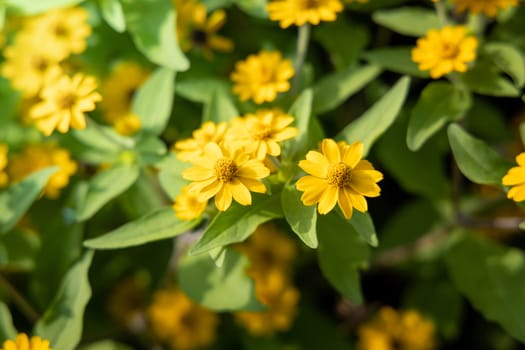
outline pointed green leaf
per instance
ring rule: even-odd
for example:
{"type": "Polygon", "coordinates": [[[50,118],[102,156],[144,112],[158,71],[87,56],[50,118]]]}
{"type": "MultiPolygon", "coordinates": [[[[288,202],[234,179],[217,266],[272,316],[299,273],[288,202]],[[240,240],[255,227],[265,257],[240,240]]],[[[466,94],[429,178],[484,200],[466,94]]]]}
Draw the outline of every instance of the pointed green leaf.
{"type": "Polygon", "coordinates": [[[373,221],[369,213],[362,213],[356,210],[354,210],[351,218],[349,222],[357,233],[369,244],[374,247],[377,247],[379,243],[373,221]]]}
{"type": "Polygon", "coordinates": [[[224,121],[230,121],[231,119],[240,115],[230,95],[226,93],[223,89],[217,88],[211,95],[204,108],[204,112],[203,121],[213,121],[214,123],[218,123],[224,121]]]}
{"type": "Polygon", "coordinates": [[[295,185],[288,185],[283,188],[281,196],[281,202],[286,221],[301,240],[310,248],[317,248],[318,244],[316,229],[317,221],[317,217],[316,206],[305,206],[301,201],[301,193],[295,189],[295,185]]]}
{"type": "Polygon", "coordinates": [[[471,69],[470,69],[465,73],[461,75],[463,82],[474,92],[484,95],[493,96],[516,97],[521,95],[520,90],[513,85],[507,78],[500,74],[500,73],[495,65],[484,61],[480,61],[471,69]]]}
{"type": "Polygon", "coordinates": [[[422,71],[418,69],[418,65],[411,60],[411,51],[414,47],[388,47],[384,48],[379,48],[368,51],[363,54],[362,58],[372,64],[382,67],[383,69],[392,71],[398,73],[417,77],[426,78],[430,77],[428,71],[422,71]]]}
{"type": "Polygon", "coordinates": [[[3,344],[4,341],[8,339],[14,339],[18,332],[14,326],[11,314],[7,305],[0,301],[0,344],[3,344]]]}
{"type": "Polygon", "coordinates": [[[106,22],[116,31],[121,33],[126,30],[126,25],[123,11],[122,6],[119,0],[99,0],[100,7],[102,15],[106,22]]]}
{"type": "Polygon", "coordinates": [[[162,188],[168,195],[172,199],[179,195],[183,186],[189,184],[189,181],[182,178],[182,173],[186,168],[191,167],[191,164],[180,161],[176,156],[174,152],[169,152],[168,156],[166,156],[162,162],[157,165],[158,169],[160,170],[158,174],[159,181],[162,188]]]}
{"type": "Polygon", "coordinates": [[[175,86],[175,90],[177,94],[191,101],[199,103],[208,103],[212,97],[212,96],[217,90],[226,91],[231,91],[231,83],[225,79],[207,78],[196,78],[194,79],[189,79],[181,81],[179,80],[175,86]]]}
{"type": "Polygon", "coordinates": [[[0,244],[6,248],[6,256],[7,260],[4,262],[0,262],[0,267],[7,270],[20,271],[32,271],[35,266],[35,258],[39,250],[41,244],[39,235],[35,235],[33,231],[22,230],[15,228],[0,238],[0,244]]]}
{"type": "Polygon", "coordinates": [[[248,14],[255,17],[262,18],[268,18],[268,13],[266,7],[268,0],[232,0],[235,4],[239,6],[239,8],[246,12],[248,14]]]}
{"type": "Polygon", "coordinates": [[[519,49],[509,43],[497,42],[483,44],[483,49],[500,69],[511,76],[516,86],[522,88],[525,84],[525,57],[519,49]]]}
{"type": "Polygon", "coordinates": [[[312,119],[312,109],[313,97],[314,95],[312,89],[305,89],[295,101],[287,113],[296,119],[294,125],[298,130],[298,134],[292,139],[287,142],[283,150],[283,158],[290,159],[295,159],[297,156],[305,153],[309,142],[309,132],[312,119]]]}
{"type": "Polygon", "coordinates": [[[26,0],[6,0],[6,2],[10,8],[12,8],[17,11],[19,11],[26,15],[35,15],[46,11],[55,8],[73,6],[81,3],[85,0],[48,0],[44,1],[26,0]]]}
{"type": "Polygon", "coordinates": [[[419,37],[425,36],[430,29],[441,28],[441,23],[435,11],[429,8],[417,7],[400,7],[400,8],[380,10],[374,12],[372,17],[375,22],[396,32],[405,35],[419,37]]]}

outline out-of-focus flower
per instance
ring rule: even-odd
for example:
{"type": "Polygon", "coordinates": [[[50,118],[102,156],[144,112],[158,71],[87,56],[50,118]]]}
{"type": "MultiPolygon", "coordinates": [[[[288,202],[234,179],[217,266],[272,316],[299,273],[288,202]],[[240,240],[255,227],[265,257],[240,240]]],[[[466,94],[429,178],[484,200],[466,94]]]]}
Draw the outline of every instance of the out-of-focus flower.
{"type": "Polygon", "coordinates": [[[192,220],[200,217],[206,208],[207,204],[207,200],[203,202],[198,200],[198,195],[194,193],[189,192],[187,186],[184,186],[181,191],[181,193],[175,199],[175,203],[173,204],[173,208],[175,212],[176,217],[182,220],[192,220]]]}
{"type": "Polygon", "coordinates": [[[19,154],[13,156],[10,160],[7,169],[8,174],[12,182],[19,181],[28,175],[42,168],[53,166],[57,166],[60,168],[49,179],[43,191],[45,196],[49,198],[56,198],[60,195],[60,190],[68,185],[70,176],[75,173],[77,169],[77,165],[70,157],[69,151],[53,144],[34,144],[28,146],[19,154]]]}
{"type": "Polygon", "coordinates": [[[120,324],[127,328],[133,328],[135,319],[139,318],[142,311],[145,306],[146,300],[146,284],[138,273],[133,275],[129,276],[118,282],[111,292],[107,301],[107,309],[111,316],[120,324]]]}
{"type": "Polygon", "coordinates": [[[502,179],[502,184],[505,186],[512,186],[507,195],[508,198],[518,202],[525,200],[525,152],[516,156],[516,160],[517,166],[510,169],[502,179]]]}
{"type": "Polygon", "coordinates": [[[231,73],[231,78],[234,83],[233,92],[239,95],[240,100],[244,101],[251,99],[258,104],[274,101],[278,93],[287,91],[291,88],[289,81],[294,74],[294,70],[291,61],[287,59],[283,59],[280,52],[272,52],[262,51],[258,54],[249,55],[246,60],[240,61],[236,63],[234,72],[231,73]]]}
{"type": "Polygon", "coordinates": [[[196,304],[192,301],[180,290],[176,288],[157,291],[153,296],[153,300],[147,311],[148,318],[154,335],[160,340],[170,345],[174,350],[189,350],[204,347],[209,345],[214,341],[216,334],[216,330],[219,320],[216,314],[196,304]]]}
{"type": "Polygon", "coordinates": [[[462,12],[467,11],[476,14],[483,13],[489,17],[495,17],[499,10],[503,10],[513,6],[519,6],[519,0],[451,0],[451,3],[455,5],[458,12],[462,12]]]}
{"type": "Polygon", "coordinates": [[[5,186],[8,182],[9,177],[5,171],[8,163],[8,145],[3,143],[0,143],[0,187],[1,187],[5,186]]]}
{"type": "Polygon", "coordinates": [[[313,1],[309,0],[272,0],[267,6],[267,10],[269,14],[269,18],[274,21],[279,21],[280,27],[286,28],[292,25],[300,26],[309,23],[313,25],[317,25],[322,21],[335,21],[338,13],[343,11],[344,7],[342,2],[339,0],[317,0],[313,1]]]}
{"type": "Polygon", "coordinates": [[[122,135],[128,136],[133,135],[138,132],[141,128],[141,120],[137,115],[130,113],[131,114],[124,115],[120,117],[115,120],[113,125],[115,130],[122,135]]]}
{"type": "Polygon", "coordinates": [[[478,40],[472,36],[468,36],[465,26],[446,26],[439,30],[433,29],[429,30],[426,36],[417,40],[417,46],[413,48],[411,53],[412,61],[418,64],[418,68],[423,71],[430,70],[430,76],[435,79],[454,71],[461,72],[466,72],[468,68],[467,64],[476,59],[476,49],[478,45],[478,40]]]}
{"type": "Polygon", "coordinates": [[[52,350],[50,347],[50,342],[47,340],[45,340],[38,336],[33,336],[30,338],[24,333],[19,333],[14,340],[5,340],[0,350],[52,350]]]}
{"type": "Polygon", "coordinates": [[[177,158],[183,161],[190,161],[203,155],[205,146],[210,142],[214,142],[221,145],[228,127],[227,123],[223,122],[216,124],[210,121],[208,121],[203,123],[199,129],[193,131],[192,138],[183,139],[175,143],[173,148],[177,154],[177,158]]]}
{"type": "Polygon", "coordinates": [[[374,169],[370,162],[361,159],[363,154],[363,143],[355,142],[348,146],[345,142],[337,144],[333,139],[324,139],[321,144],[321,152],[315,151],[309,151],[306,156],[306,160],[299,161],[299,167],[309,174],[299,179],[296,184],[297,189],[304,192],[300,200],[307,206],[318,203],[318,213],[327,215],[338,203],[346,219],[350,219],[354,208],[361,212],[366,212],[368,209],[365,197],[376,197],[380,195],[380,188],[377,184],[383,177],[382,173],[374,169]]]}

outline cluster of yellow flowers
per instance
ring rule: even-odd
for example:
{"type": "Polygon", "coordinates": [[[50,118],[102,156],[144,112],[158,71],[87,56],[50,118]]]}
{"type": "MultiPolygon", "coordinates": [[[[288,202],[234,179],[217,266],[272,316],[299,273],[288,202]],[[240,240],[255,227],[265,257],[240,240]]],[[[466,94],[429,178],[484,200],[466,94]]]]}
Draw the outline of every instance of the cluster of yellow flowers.
{"type": "Polygon", "coordinates": [[[297,248],[293,241],[277,229],[274,224],[268,223],[259,226],[246,242],[242,243],[237,247],[250,259],[250,266],[246,273],[255,280],[255,291],[257,299],[268,309],[260,312],[237,312],[235,316],[238,322],[254,335],[259,336],[269,335],[276,331],[286,331],[291,327],[296,314],[300,293],[292,284],[291,272],[294,260],[297,254],[297,248]]]}
{"type": "Polygon", "coordinates": [[[33,336],[30,338],[24,333],[19,333],[14,340],[6,340],[3,344],[0,350],[52,350],[50,346],[50,342],[41,338],[38,336],[33,336]]]}
{"type": "Polygon", "coordinates": [[[33,124],[48,137],[55,129],[64,134],[71,127],[79,129],[85,128],[86,124],[84,113],[95,109],[95,103],[102,99],[95,90],[97,86],[95,78],[78,73],[71,76],[71,66],[65,60],[71,55],[83,52],[86,48],[86,40],[91,32],[91,28],[87,22],[88,12],[82,8],[77,7],[51,10],[37,16],[27,19],[22,29],[16,34],[13,44],[5,49],[4,54],[6,59],[1,70],[4,77],[9,79],[14,88],[21,91],[25,99],[29,103],[28,114],[25,119],[33,124]]]}

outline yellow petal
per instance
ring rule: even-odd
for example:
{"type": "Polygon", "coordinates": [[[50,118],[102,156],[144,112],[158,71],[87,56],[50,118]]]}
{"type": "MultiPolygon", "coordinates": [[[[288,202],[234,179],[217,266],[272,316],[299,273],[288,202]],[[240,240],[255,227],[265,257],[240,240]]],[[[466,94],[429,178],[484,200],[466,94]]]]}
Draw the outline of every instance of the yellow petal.
{"type": "Polygon", "coordinates": [[[236,201],[242,205],[250,205],[252,201],[251,195],[249,191],[243,183],[236,179],[235,179],[231,181],[225,186],[229,186],[229,188],[235,200],[236,201]]]}
{"type": "Polygon", "coordinates": [[[215,172],[211,169],[196,166],[184,170],[182,174],[182,177],[187,180],[194,181],[202,181],[207,180],[213,177],[215,177],[215,172]]]}
{"type": "Polygon", "coordinates": [[[512,199],[517,202],[521,202],[521,201],[525,200],[525,183],[521,185],[512,187],[507,194],[508,199],[512,199]]]}
{"type": "Polygon", "coordinates": [[[238,177],[239,181],[243,183],[248,189],[250,191],[258,193],[265,193],[267,189],[265,185],[261,182],[257,180],[248,178],[238,177]]]}
{"type": "Polygon", "coordinates": [[[518,185],[519,184],[525,183],[525,168],[523,167],[514,167],[510,169],[509,170],[506,175],[502,178],[502,184],[506,186],[518,185]]]}
{"type": "Polygon", "coordinates": [[[522,152],[524,153],[520,153],[517,157],[516,155],[516,161],[518,165],[523,166],[525,167],[525,152],[522,152]]]}
{"type": "Polygon", "coordinates": [[[350,199],[348,191],[347,191],[343,189],[339,189],[338,200],[338,204],[342,211],[344,216],[347,220],[351,218],[353,212],[352,203],[350,199]]]}
{"type": "Polygon", "coordinates": [[[299,167],[307,173],[316,176],[320,178],[326,178],[328,173],[329,165],[327,158],[322,154],[316,151],[309,151],[306,156],[306,160],[301,160],[299,163],[299,167]]]}
{"type": "Polygon", "coordinates": [[[362,142],[355,142],[345,149],[342,160],[348,167],[353,168],[358,164],[362,157],[363,153],[364,147],[362,142]]]}
{"type": "Polygon", "coordinates": [[[231,206],[232,200],[232,194],[227,186],[223,186],[222,187],[215,197],[215,202],[217,209],[221,211],[225,211],[231,206]]]}
{"type": "Polygon", "coordinates": [[[338,188],[335,186],[327,186],[325,190],[322,194],[319,201],[318,208],[318,212],[321,214],[326,214],[332,210],[335,206],[337,204],[338,198],[338,188]]]}
{"type": "Polygon", "coordinates": [[[341,161],[341,157],[339,149],[336,142],[332,139],[323,139],[321,146],[322,153],[324,154],[330,164],[338,163],[341,161]]]}

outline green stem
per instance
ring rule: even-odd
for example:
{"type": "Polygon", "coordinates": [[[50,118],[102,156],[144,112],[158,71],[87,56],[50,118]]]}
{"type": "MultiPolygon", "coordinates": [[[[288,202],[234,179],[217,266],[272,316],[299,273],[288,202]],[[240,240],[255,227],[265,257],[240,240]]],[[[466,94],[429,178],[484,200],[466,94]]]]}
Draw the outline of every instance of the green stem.
{"type": "Polygon", "coordinates": [[[299,87],[300,83],[301,73],[302,69],[308,49],[311,28],[310,24],[306,23],[298,28],[298,36],[296,54],[296,58],[294,66],[295,76],[292,85],[292,93],[295,93],[299,87]]]}
{"type": "Polygon", "coordinates": [[[434,5],[435,9],[441,24],[441,26],[445,26],[449,24],[448,16],[447,15],[446,6],[442,0],[435,2],[434,5]]]}
{"type": "Polygon", "coordinates": [[[10,295],[13,301],[18,308],[26,317],[29,320],[33,323],[36,323],[40,317],[38,313],[6,278],[0,274],[0,289],[7,291],[8,295],[10,295]]]}
{"type": "Polygon", "coordinates": [[[101,135],[102,135],[108,140],[113,143],[117,144],[119,146],[124,148],[125,149],[132,149],[134,146],[134,142],[131,140],[127,140],[123,138],[117,137],[117,136],[110,133],[95,121],[89,117],[86,117],[86,118],[88,125],[93,127],[99,131],[101,135]]]}

